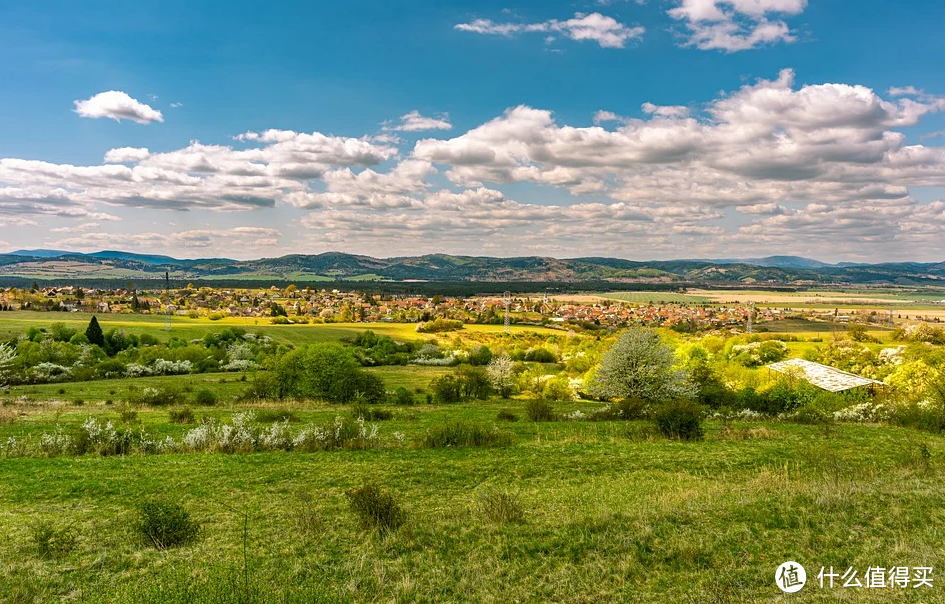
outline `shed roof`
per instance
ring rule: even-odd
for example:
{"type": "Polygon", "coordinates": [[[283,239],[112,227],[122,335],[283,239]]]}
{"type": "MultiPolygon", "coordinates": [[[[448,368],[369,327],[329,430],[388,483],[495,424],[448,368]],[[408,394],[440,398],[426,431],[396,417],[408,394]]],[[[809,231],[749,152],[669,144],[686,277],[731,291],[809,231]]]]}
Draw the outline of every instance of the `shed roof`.
{"type": "Polygon", "coordinates": [[[882,382],[867,378],[832,367],[807,360],[794,358],[768,365],[768,368],[781,373],[794,374],[805,379],[813,385],[827,391],[834,392],[839,392],[859,387],[873,385],[886,385],[882,382]]]}

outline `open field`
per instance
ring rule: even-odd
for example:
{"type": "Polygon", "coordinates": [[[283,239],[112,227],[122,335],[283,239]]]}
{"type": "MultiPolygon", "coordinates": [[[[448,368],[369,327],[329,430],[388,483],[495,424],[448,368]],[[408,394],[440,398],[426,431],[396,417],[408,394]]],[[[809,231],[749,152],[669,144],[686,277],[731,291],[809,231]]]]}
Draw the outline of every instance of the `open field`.
{"type": "MultiPolygon", "coordinates": [[[[494,448],[427,449],[413,445],[427,430],[453,418],[491,426],[500,407],[523,415],[519,400],[444,406],[397,408],[393,419],[380,425],[382,435],[404,432],[408,445],[358,451],[4,459],[0,466],[0,524],[7,528],[0,549],[0,602],[65,601],[130,603],[239,602],[787,602],[773,584],[774,568],[789,558],[805,564],[810,577],[800,602],[933,602],[940,590],[819,589],[813,579],[821,566],[936,566],[942,565],[945,445],[940,438],[904,429],[841,425],[829,434],[818,428],[779,423],[753,424],[757,438],[729,439],[712,423],[704,443],[680,443],[647,436],[646,425],[634,423],[518,422],[498,426],[512,436],[512,445],[494,448]],[[182,503],[203,526],[201,537],[192,545],[162,551],[140,545],[128,536],[131,510],[141,499],[170,496],[182,503]],[[379,482],[396,495],[409,513],[407,525],[387,536],[359,527],[346,507],[344,492],[367,481],[379,482]],[[74,528],[75,549],[57,558],[37,556],[28,528],[39,519],[74,528]],[[479,494],[496,490],[516,493],[526,518],[523,524],[497,524],[482,513],[479,494]],[[314,529],[299,529],[301,506],[311,506],[314,529]]],[[[0,439],[19,430],[75,426],[90,415],[115,419],[114,411],[99,406],[62,412],[33,408],[14,426],[0,426],[0,439]]],[[[149,430],[178,435],[189,427],[169,424],[165,410],[140,410],[139,419],[149,430]]],[[[320,405],[292,406],[301,422],[331,417],[347,409],[320,405]]],[[[197,414],[228,415],[233,408],[213,408],[197,414]]],[[[590,404],[558,405],[563,410],[590,404]]]]}
{"type": "Polygon", "coordinates": [[[710,302],[711,298],[707,296],[654,291],[643,291],[639,292],[620,292],[604,293],[599,296],[602,298],[609,299],[638,304],[678,304],[685,303],[696,304],[710,302]]]}
{"type": "Polygon", "coordinates": [[[753,291],[743,290],[692,290],[687,294],[705,298],[709,301],[719,303],[734,303],[743,304],[749,302],[765,304],[785,304],[791,306],[806,304],[848,304],[871,305],[875,304],[888,305],[892,304],[896,305],[910,303],[929,304],[945,299],[945,294],[915,293],[906,293],[893,290],[888,292],[838,291],[810,291],[788,292],[760,290],[753,291]]]}
{"type": "MultiPolygon", "coordinates": [[[[417,333],[415,323],[332,323],[297,325],[272,325],[268,319],[226,318],[214,321],[204,318],[173,317],[171,332],[163,331],[164,317],[159,315],[127,314],[96,314],[104,330],[114,327],[124,329],[131,334],[149,333],[163,340],[176,336],[192,339],[232,326],[267,335],[277,340],[299,345],[309,343],[339,340],[367,330],[402,341],[430,339],[435,338],[433,334],[417,333]]],[[[17,311],[0,314],[0,340],[8,339],[27,330],[31,327],[48,328],[51,323],[62,322],[73,328],[84,330],[92,315],[87,313],[43,312],[17,311]]],[[[511,325],[512,334],[529,332],[562,334],[561,330],[525,325],[511,325]]],[[[462,331],[473,333],[502,333],[503,325],[466,325],[462,331]]]]}

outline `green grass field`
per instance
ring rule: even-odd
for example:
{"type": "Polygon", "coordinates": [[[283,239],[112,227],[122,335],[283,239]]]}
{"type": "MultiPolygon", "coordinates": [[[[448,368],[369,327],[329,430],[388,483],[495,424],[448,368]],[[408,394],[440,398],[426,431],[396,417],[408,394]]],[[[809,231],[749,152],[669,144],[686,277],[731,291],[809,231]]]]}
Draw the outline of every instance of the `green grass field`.
{"type": "MultiPolygon", "coordinates": [[[[424,449],[411,446],[429,429],[453,418],[492,426],[500,407],[524,415],[521,401],[396,408],[393,420],[381,423],[382,434],[405,433],[409,446],[319,453],[194,454],[118,457],[13,458],[0,460],[0,560],[0,602],[506,602],[787,602],[773,584],[774,569],[789,558],[805,565],[810,579],[798,602],[941,602],[935,590],[819,590],[814,579],[821,566],[939,566],[944,551],[945,445],[940,438],[902,429],[843,425],[833,431],[782,423],[753,424],[755,438],[729,439],[712,423],[704,443],[679,443],[649,436],[645,425],[633,423],[499,423],[499,429],[512,435],[512,445],[495,448],[424,449]],[[129,530],[133,505],[152,496],[180,501],[204,527],[194,544],[161,551],[136,543],[129,530]],[[344,491],[368,481],[378,482],[396,495],[409,514],[406,526],[383,535],[360,527],[347,509],[344,491]],[[76,548],[58,557],[41,557],[30,538],[30,526],[41,520],[73,528],[76,548]],[[523,524],[497,524],[480,509],[481,494],[499,490],[516,494],[526,517],[523,524]],[[302,504],[312,508],[306,531],[299,525],[302,504]]],[[[62,425],[68,431],[90,415],[118,420],[114,410],[99,405],[61,410],[29,407],[14,425],[0,425],[0,437],[62,425]]],[[[169,424],[166,410],[139,410],[139,420],[149,430],[178,435],[189,427],[169,424]]],[[[329,418],[347,409],[310,404],[292,406],[301,422],[329,418]]],[[[234,407],[198,409],[198,415],[228,416],[234,407]]],[[[595,404],[558,404],[560,412],[595,404]]]]}
{"type": "MultiPolygon", "coordinates": [[[[436,405],[425,402],[430,382],[451,369],[420,366],[368,367],[392,390],[402,386],[417,394],[415,406],[378,406],[393,416],[379,423],[380,440],[372,449],[301,452],[135,454],[124,456],[0,457],[0,603],[265,604],[315,602],[397,603],[606,602],[748,604],[758,602],[939,602],[941,589],[820,589],[815,580],[820,567],[940,566],[945,545],[945,441],[939,436],[896,427],[840,424],[828,428],[773,421],[724,425],[710,419],[704,442],[664,440],[645,422],[528,421],[523,399],[436,405]],[[202,526],[198,540],[181,547],[158,551],[137,539],[131,527],[136,506],[151,497],[180,502],[202,526]],[[392,492],[407,512],[407,524],[390,534],[363,528],[349,510],[345,493],[370,481],[392,492]],[[508,435],[507,446],[431,449],[422,444],[431,431],[458,420],[508,435]],[[805,565],[809,583],[800,594],[785,597],[774,585],[774,569],[788,559],[805,565]],[[494,493],[507,493],[524,515],[524,523],[497,521],[484,502],[494,493]],[[74,536],[70,547],[53,554],[42,552],[35,535],[43,522],[74,536]],[[519,421],[497,421],[499,410],[509,410],[519,421]]],[[[11,438],[37,443],[43,434],[76,434],[90,417],[126,429],[179,439],[204,420],[227,422],[238,412],[290,413],[292,430],[350,415],[350,408],[309,401],[240,402],[251,375],[217,373],[10,387],[0,408],[0,444],[11,438]],[[172,423],[171,408],[128,406],[130,392],[170,385],[182,390],[194,423],[172,423]],[[215,406],[195,405],[195,392],[210,388],[220,400],[215,406]]],[[[183,333],[191,339],[236,324],[296,344],[339,339],[367,329],[402,340],[435,337],[398,324],[252,325],[243,320],[175,319],[173,331],[164,333],[162,316],[103,315],[101,325],[165,337],[183,333]]],[[[16,312],[2,315],[0,338],[60,320],[84,329],[88,315],[16,312]]],[[[830,335],[797,321],[778,328],[808,341],[788,343],[790,357],[804,354],[830,335]]],[[[557,414],[599,409],[601,402],[554,403],[557,414]]],[[[448,338],[501,332],[502,326],[472,325],[448,338]]],[[[515,334],[559,331],[513,326],[515,334]]]]}

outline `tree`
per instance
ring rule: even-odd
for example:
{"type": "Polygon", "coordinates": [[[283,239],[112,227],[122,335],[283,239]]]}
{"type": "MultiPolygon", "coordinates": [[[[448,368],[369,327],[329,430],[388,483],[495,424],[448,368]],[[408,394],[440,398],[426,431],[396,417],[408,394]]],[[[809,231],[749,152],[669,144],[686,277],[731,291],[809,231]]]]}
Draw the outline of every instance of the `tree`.
{"type": "Polygon", "coordinates": [[[0,385],[5,385],[10,367],[13,363],[17,355],[16,349],[5,343],[0,344],[0,385]]]}
{"type": "Polygon", "coordinates": [[[692,399],[697,393],[685,370],[674,368],[674,352],[664,343],[656,332],[642,328],[632,328],[620,336],[615,344],[605,355],[589,385],[589,395],[610,399],[637,397],[645,401],[660,403],[676,399],[692,399]]]}
{"type": "Polygon", "coordinates": [[[335,403],[348,403],[358,401],[373,403],[383,400],[385,393],[383,382],[376,376],[363,370],[351,350],[337,343],[320,343],[301,347],[286,354],[276,362],[275,369],[274,395],[279,398],[323,399],[335,403]]]}
{"type": "Polygon", "coordinates": [[[507,398],[512,394],[515,382],[514,367],[514,363],[507,354],[493,358],[487,365],[487,371],[493,388],[499,393],[502,398],[507,398]]]}
{"type": "Polygon", "coordinates": [[[87,338],[90,343],[98,346],[104,348],[105,344],[105,339],[104,334],[95,316],[93,315],[85,332],[87,338]]]}

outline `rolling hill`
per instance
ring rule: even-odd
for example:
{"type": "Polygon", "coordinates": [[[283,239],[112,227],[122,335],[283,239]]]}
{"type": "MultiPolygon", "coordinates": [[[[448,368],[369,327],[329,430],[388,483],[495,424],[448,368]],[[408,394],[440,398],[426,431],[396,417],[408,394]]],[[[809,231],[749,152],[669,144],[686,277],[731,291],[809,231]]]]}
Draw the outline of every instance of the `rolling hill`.
{"type": "Polygon", "coordinates": [[[740,285],[886,284],[915,285],[945,285],[945,263],[831,264],[794,256],[778,256],[741,260],[698,260],[638,261],[600,257],[562,259],[535,256],[506,258],[436,254],[406,257],[382,258],[336,252],[308,255],[297,254],[243,261],[222,258],[190,259],[116,251],[105,251],[87,254],[56,250],[20,250],[0,255],[0,281],[32,279],[48,282],[84,280],[160,279],[167,271],[174,280],[341,281],[347,280],[405,282],[604,282],[623,283],[740,285]]]}

